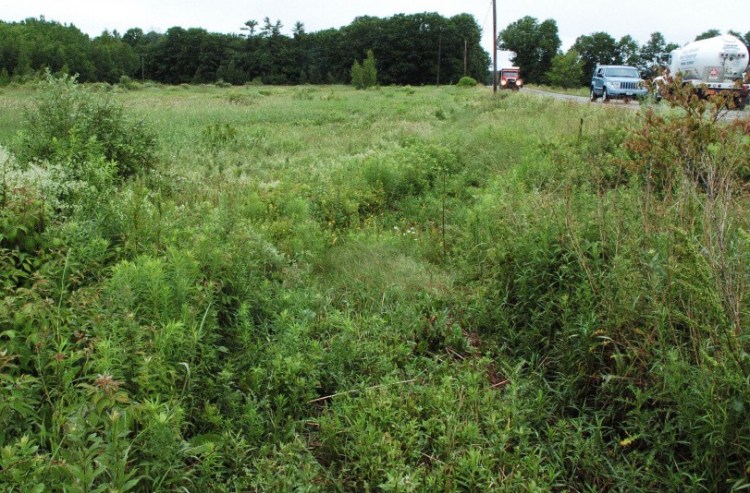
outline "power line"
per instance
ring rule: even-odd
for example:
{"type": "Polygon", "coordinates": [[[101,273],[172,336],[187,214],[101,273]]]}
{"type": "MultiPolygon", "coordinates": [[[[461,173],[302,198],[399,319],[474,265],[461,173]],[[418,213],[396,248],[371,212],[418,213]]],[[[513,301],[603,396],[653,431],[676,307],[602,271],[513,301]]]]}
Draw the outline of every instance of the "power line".
{"type": "Polygon", "coordinates": [[[490,0],[488,4],[488,6],[484,21],[482,25],[482,31],[484,32],[486,25],[488,19],[493,6],[494,0],[490,0]]]}

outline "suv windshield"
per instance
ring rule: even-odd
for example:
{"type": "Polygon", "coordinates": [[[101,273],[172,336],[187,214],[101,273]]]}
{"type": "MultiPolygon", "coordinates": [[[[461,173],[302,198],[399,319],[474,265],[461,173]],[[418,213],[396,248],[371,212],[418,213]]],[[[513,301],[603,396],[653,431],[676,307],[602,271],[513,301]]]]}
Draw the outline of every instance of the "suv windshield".
{"type": "Polygon", "coordinates": [[[639,78],[639,73],[635,68],[629,67],[617,67],[613,68],[606,68],[606,76],[611,77],[638,78],[639,78]]]}

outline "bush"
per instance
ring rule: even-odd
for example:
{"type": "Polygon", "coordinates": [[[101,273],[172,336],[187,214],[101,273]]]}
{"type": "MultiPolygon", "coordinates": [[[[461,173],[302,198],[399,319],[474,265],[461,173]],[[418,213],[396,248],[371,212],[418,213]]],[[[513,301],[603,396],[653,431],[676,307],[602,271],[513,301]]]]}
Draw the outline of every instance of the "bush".
{"type": "Polygon", "coordinates": [[[144,86],[139,82],[134,80],[126,75],[122,75],[119,80],[118,86],[122,88],[128,90],[137,90],[142,88],[144,86]]]}
{"type": "Polygon", "coordinates": [[[145,128],[142,121],[135,122],[128,119],[122,107],[114,103],[109,95],[94,94],[81,87],[74,77],[63,75],[58,78],[48,74],[45,88],[34,106],[26,111],[24,128],[21,133],[18,157],[22,162],[43,161],[56,162],[75,167],[84,162],[98,161],[102,159],[115,162],[120,176],[129,176],[146,169],[153,163],[156,142],[153,133],[145,128]]]}
{"type": "Polygon", "coordinates": [[[460,87],[474,87],[477,85],[477,81],[473,78],[468,76],[464,76],[458,81],[457,86],[460,87]]]}

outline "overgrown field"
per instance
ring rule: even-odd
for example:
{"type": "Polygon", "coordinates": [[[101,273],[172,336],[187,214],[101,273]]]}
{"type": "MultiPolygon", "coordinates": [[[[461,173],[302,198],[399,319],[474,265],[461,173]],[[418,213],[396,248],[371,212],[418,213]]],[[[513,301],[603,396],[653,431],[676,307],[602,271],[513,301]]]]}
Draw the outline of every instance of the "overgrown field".
{"type": "Polygon", "coordinates": [[[0,91],[0,491],[271,491],[730,491],[750,488],[750,343],[748,327],[750,256],[746,187],[750,169],[750,122],[717,123],[699,112],[704,103],[682,101],[692,112],[654,113],[558,102],[519,93],[494,96],[484,88],[387,87],[360,92],[346,87],[83,87],[68,78],[0,91]]]}

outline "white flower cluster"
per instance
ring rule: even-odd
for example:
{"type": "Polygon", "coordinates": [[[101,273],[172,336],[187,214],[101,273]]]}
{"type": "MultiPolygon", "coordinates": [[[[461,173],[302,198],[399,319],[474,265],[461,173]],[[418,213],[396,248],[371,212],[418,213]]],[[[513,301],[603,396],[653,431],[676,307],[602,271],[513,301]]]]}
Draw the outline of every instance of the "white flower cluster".
{"type": "Polygon", "coordinates": [[[402,231],[398,226],[394,226],[394,231],[398,234],[400,234],[405,237],[408,236],[412,236],[414,240],[414,241],[418,241],[417,235],[417,231],[415,227],[410,227],[407,229],[402,231]]]}
{"type": "MultiPolygon", "coordinates": [[[[69,166],[44,162],[21,165],[8,150],[0,146],[0,185],[3,189],[3,193],[8,193],[12,195],[14,191],[22,189],[34,193],[47,207],[49,212],[66,216],[73,212],[77,204],[83,198],[97,194],[97,185],[89,180],[82,179],[75,176],[82,174],[80,169],[74,170],[69,166]]],[[[108,173],[106,164],[100,171],[95,171],[94,174],[108,173]]],[[[87,174],[91,174],[91,170],[86,170],[87,174]]],[[[96,166],[101,163],[91,165],[96,166]]]]}
{"type": "Polygon", "coordinates": [[[11,153],[0,144],[0,167],[5,168],[6,164],[11,165],[15,163],[15,159],[11,153]]]}

